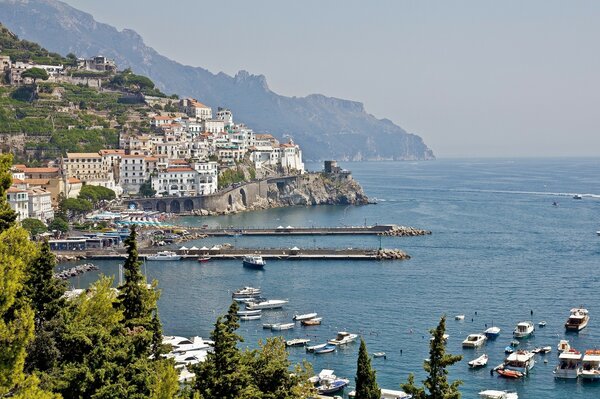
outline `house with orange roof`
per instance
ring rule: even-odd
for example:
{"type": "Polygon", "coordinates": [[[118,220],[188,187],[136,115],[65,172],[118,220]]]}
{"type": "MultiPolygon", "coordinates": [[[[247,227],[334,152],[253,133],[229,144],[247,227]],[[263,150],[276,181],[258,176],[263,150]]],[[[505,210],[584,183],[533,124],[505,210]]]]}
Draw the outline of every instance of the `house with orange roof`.
{"type": "Polygon", "coordinates": [[[212,109],[197,100],[192,98],[180,100],[180,105],[182,109],[188,116],[202,120],[208,119],[212,119],[212,109]]]}

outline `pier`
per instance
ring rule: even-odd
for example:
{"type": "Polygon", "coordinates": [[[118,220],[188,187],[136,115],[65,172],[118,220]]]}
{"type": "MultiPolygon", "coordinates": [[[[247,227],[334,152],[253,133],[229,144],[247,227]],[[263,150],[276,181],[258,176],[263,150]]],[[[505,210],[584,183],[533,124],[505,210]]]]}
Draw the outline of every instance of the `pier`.
{"type": "Polygon", "coordinates": [[[236,228],[232,227],[228,228],[187,228],[192,232],[209,236],[313,236],[336,235],[364,235],[387,236],[415,236],[432,234],[430,231],[418,229],[412,227],[400,226],[392,224],[388,225],[360,226],[324,227],[304,227],[280,226],[276,228],[236,228]]]}

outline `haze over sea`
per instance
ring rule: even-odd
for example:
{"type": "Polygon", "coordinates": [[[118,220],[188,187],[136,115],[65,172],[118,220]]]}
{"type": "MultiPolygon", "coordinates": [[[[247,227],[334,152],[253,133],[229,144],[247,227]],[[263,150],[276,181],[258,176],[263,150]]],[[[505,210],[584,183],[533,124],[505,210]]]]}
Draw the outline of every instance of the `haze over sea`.
{"type": "MultiPolygon", "coordinates": [[[[432,230],[431,237],[382,237],[382,247],[403,249],[413,257],[408,261],[371,262],[359,261],[269,261],[264,271],[247,270],[237,261],[146,263],[147,277],[158,279],[162,294],[159,305],[165,335],[201,336],[208,337],[217,315],[225,312],[231,300],[231,291],[246,285],[261,287],[266,297],[291,301],[282,311],[264,311],[263,320],[242,322],[240,331],[249,347],[256,347],[258,340],[275,334],[261,328],[262,322],[289,321],[295,313],[318,312],[324,319],[321,327],[297,327],[281,334],[286,338],[309,337],[315,345],[334,337],[338,330],[362,333],[370,352],[385,351],[388,359],[372,359],[381,388],[397,389],[412,371],[420,382],[425,376],[421,365],[428,356],[428,329],[436,326],[442,314],[447,314],[448,352],[465,355],[462,361],[450,369],[450,380],[463,379],[463,398],[475,398],[481,389],[517,390],[520,398],[600,398],[600,384],[555,380],[552,371],[557,363],[556,343],[565,336],[578,350],[600,347],[600,273],[598,266],[600,239],[595,232],[600,229],[600,159],[488,159],[484,160],[442,160],[431,162],[342,163],[379,204],[356,207],[331,206],[284,208],[217,217],[176,219],[176,224],[224,226],[314,226],[384,224],[394,223],[432,230]],[[536,325],[535,338],[523,341],[521,348],[552,345],[552,353],[538,357],[530,376],[517,382],[490,376],[489,369],[504,360],[504,348],[512,339],[512,331],[517,322],[532,319],[536,325]],[[478,351],[462,349],[460,344],[467,334],[480,332],[493,323],[502,329],[500,337],[478,351]],[[565,334],[563,325],[572,307],[581,305],[589,308],[591,319],[588,327],[578,334],[565,334]],[[486,352],[491,358],[486,369],[470,371],[466,362],[486,352]],[[454,321],[456,314],[466,314],[465,321],[454,321]],[[548,321],[545,328],[536,327],[540,320],[548,321]],[[582,200],[571,199],[576,192],[583,196],[582,200]]],[[[189,247],[227,242],[242,247],[379,247],[379,237],[234,237],[209,239],[185,243],[189,247]]],[[[338,376],[350,378],[353,386],[358,343],[331,354],[316,356],[306,354],[302,348],[289,349],[292,362],[307,358],[316,369],[333,368],[338,376]]],[[[97,262],[104,274],[117,275],[117,262],[97,262]]],[[[89,274],[72,281],[78,286],[86,286],[98,275],[89,274]]],[[[308,165],[315,171],[321,165],[308,165]]]]}

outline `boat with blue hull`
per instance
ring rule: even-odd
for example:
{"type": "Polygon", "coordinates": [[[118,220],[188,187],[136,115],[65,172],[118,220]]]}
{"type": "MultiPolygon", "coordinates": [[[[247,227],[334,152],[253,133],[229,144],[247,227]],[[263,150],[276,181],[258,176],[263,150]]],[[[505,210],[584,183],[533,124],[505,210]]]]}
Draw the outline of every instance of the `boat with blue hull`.
{"type": "Polygon", "coordinates": [[[258,255],[247,255],[243,257],[243,266],[248,268],[257,269],[263,269],[266,263],[262,257],[258,255]]]}

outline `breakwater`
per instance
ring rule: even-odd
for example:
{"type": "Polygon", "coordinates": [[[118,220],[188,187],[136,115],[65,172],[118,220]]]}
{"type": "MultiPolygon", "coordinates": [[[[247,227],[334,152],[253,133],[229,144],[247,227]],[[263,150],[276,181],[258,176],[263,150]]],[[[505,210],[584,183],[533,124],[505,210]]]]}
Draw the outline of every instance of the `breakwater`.
{"type": "Polygon", "coordinates": [[[295,227],[289,226],[285,227],[281,226],[276,228],[197,228],[189,229],[195,233],[207,236],[235,236],[239,235],[248,236],[286,236],[284,235],[297,236],[338,235],[363,235],[396,236],[419,236],[431,234],[431,231],[424,230],[411,227],[401,226],[391,224],[389,225],[361,226],[325,227],[295,227]]]}
{"type": "Polygon", "coordinates": [[[96,265],[89,263],[84,264],[76,266],[66,269],[54,274],[54,277],[62,280],[66,280],[70,278],[75,277],[89,271],[94,271],[99,269],[96,265]]]}

